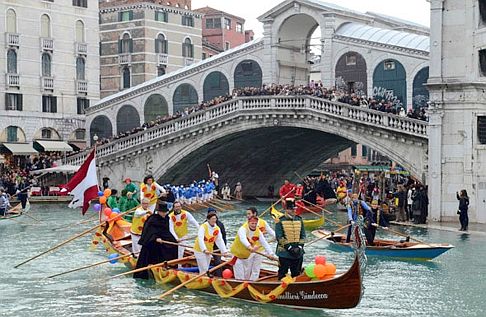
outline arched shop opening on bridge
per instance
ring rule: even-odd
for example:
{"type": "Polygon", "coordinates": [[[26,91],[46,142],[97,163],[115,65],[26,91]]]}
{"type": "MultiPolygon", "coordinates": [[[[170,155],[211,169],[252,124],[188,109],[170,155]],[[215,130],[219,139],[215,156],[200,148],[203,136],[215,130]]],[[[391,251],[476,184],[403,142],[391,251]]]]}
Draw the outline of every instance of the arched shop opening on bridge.
{"type": "Polygon", "coordinates": [[[137,110],[133,106],[129,105],[123,105],[118,111],[116,118],[116,125],[118,134],[128,132],[136,128],[140,127],[141,123],[140,122],[140,117],[137,110]]]}
{"type": "Polygon", "coordinates": [[[429,100],[429,92],[426,86],[429,76],[429,67],[423,67],[415,76],[413,82],[413,108],[415,109],[423,107],[427,107],[427,103],[429,100]]]}
{"type": "Polygon", "coordinates": [[[340,57],[336,64],[335,71],[335,87],[338,89],[343,90],[349,93],[355,93],[359,95],[367,95],[367,64],[365,58],[359,53],[350,51],[344,54],[340,57]]]}
{"type": "Polygon", "coordinates": [[[407,84],[405,68],[403,66],[400,62],[394,59],[388,59],[379,63],[376,67],[373,74],[373,97],[378,100],[384,100],[391,103],[396,106],[400,106],[407,107],[407,101],[406,97],[407,93],[407,84]]]}
{"type": "Polygon", "coordinates": [[[149,123],[157,119],[157,117],[163,117],[169,114],[168,104],[166,100],[162,95],[158,94],[153,94],[145,101],[144,108],[144,122],[149,123]]]}
{"type": "Polygon", "coordinates": [[[191,85],[186,83],[178,86],[175,91],[173,97],[173,113],[183,112],[185,108],[190,108],[198,105],[198,95],[196,89],[191,85]]]}
{"type": "Polygon", "coordinates": [[[229,93],[229,85],[228,80],[224,74],[218,71],[214,71],[208,74],[204,80],[203,91],[203,96],[204,101],[208,101],[216,97],[228,95],[229,93]]]}
{"type": "Polygon", "coordinates": [[[262,78],[263,74],[262,69],[256,61],[252,60],[244,60],[238,64],[235,70],[234,75],[234,82],[235,88],[256,87],[262,87],[262,78]]]}
{"type": "Polygon", "coordinates": [[[111,122],[107,116],[103,115],[97,115],[93,120],[90,125],[90,142],[92,146],[95,143],[94,140],[95,135],[99,140],[107,139],[110,139],[113,135],[113,127],[111,122]]]}

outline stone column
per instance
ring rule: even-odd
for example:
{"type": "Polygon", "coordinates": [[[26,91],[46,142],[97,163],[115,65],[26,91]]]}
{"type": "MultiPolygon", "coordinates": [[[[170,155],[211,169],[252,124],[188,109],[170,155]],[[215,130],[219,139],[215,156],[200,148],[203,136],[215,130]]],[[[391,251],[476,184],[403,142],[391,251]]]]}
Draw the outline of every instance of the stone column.
{"type": "Polygon", "coordinates": [[[335,26],[335,17],[332,15],[326,16],[320,21],[321,33],[321,46],[322,48],[320,65],[321,79],[324,87],[330,87],[334,86],[334,82],[333,57],[333,38],[335,26]]]}
{"type": "Polygon", "coordinates": [[[444,111],[435,104],[428,109],[429,121],[427,130],[428,134],[428,169],[427,180],[429,204],[429,219],[435,221],[441,221],[442,205],[442,119],[444,115],[444,111]]]}
{"type": "Polygon", "coordinates": [[[263,34],[264,38],[264,45],[263,68],[263,83],[268,84],[275,83],[277,80],[276,59],[277,58],[276,53],[277,55],[276,49],[274,46],[273,33],[272,35],[273,20],[266,20],[264,23],[264,30],[263,34]]]}

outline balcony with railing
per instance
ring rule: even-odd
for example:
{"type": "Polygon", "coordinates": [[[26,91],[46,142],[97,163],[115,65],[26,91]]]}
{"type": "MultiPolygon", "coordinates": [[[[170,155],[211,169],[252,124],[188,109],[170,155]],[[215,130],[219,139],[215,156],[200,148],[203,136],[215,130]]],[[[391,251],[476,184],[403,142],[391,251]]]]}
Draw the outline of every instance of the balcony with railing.
{"type": "Polygon", "coordinates": [[[168,54],[164,53],[159,53],[158,56],[158,64],[161,65],[167,65],[168,63],[168,54]]]}
{"type": "Polygon", "coordinates": [[[42,90],[53,90],[54,88],[54,78],[52,77],[41,77],[41,84],[42,90]]]}
{"type": "Polygon", "coordinates": [[[20,76],[19,74],[7,73],[6,75],[6,79],[7,87],[19,87],[20,85],[20,76]]]}
{"type": "Polygon", "coordinates": [[[75,44],[75,48],[76,54],[81,55],[86,55],[87,53],[87,43],[76,42],[75,44]]]}
{"type": "Polygon", "coordinates": [[[194,62],[194,58],[190,57],[184,57],[184,66],[188,66],[193,64],[194,62]]]}
{"type": "Polygon", "coordinates": [[[88,91],[88,82],[85,80],[76,80],[76,87],[77,93],[87,93],[88,91]]]}
{"type": "Polygon", "coordinates": [[[131,54],[126,54],[126,53],[124,54],[120,54],[119,57],[119,64],[130,64],[132,60],[131,58],[131,54]]]}
{"type": "Polygon", "coordinates": [[[5,35],[6,39],[5,39],[8,46],[14,46],[19,47],[20,43],[20,34],[14,33],[5,33],[5,35]]]}
{"type": "Polygon", "coordinates": [[[54,39],[52,38],[41,38],[40,41],[41,49],[44,50],[48,51],[52,51],[54,47],[54,39]]]}

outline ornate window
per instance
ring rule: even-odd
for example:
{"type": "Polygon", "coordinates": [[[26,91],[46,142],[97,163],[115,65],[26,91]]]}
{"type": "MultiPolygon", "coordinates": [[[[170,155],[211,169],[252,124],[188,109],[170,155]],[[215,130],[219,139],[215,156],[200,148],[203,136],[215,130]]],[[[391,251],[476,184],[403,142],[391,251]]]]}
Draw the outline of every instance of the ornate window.
{"type": "Polygon", "coordinates": [[[122,79],[123,83],[122,87],[123,89],[130,88],[131,84],[131,75],[129,67],[124,67],[122,71],[122,79]]]}
{"type": "Polygon", "coordinates": [[[50,19],[48,15],[44,14],[41,17],[41,37],[46,38],[50,38],[51,36],[51,30],[50,19]]]}
{"type": "Polygon", "coordinates": [[[79,58],[76,58],[76,79],[79,80],[85,80],[85,59],[81,57],[77,57],[79,58]]]}
{"type": "Polygon", "coordinates": [[[13,9],[8,9],[7,12],[6,17],[7,21],[6,30],[8,33],[15,33],[17,32],[17,28],[16,13],[13,9]]]}
{"type": "Polygon", "coordinates": [[[159,34],[155,40],[155,51],[156,53],[160,53],[167,54],[168,50],[168,42],[163,34],[159,34]]]}
{"type": "Polygon", "coordinates": [[[7,53],[7,73],[12,74],[17,74],[17,53],[14,49],[10,49],[7,53]]]}
{"type": "Polygon", "coordinates": [[[184,41],[184,43],[182,45],[182,53],[183,57],[187,57],[192,58],[194,57],[194,50],[192,42],[190,38],[186,38],[184,41]]]}
{"type": "Polygon", "coordinates": [[[45,77],[51,77],[51,58],[50,54],[46,53],[43,53],[42,56],[42,76],[45,77]]]}

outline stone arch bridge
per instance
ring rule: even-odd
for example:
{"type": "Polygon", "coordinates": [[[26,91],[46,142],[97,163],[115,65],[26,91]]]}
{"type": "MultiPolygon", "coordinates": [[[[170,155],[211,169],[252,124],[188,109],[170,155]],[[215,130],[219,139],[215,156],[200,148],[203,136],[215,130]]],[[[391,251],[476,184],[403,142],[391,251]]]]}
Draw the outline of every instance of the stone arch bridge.
{"type": "MultiPolygon", "coordinates": [[[[367,145],[386,155],[403,166],[419,179],[424,179],[427,171],[427,122],[417,120],[308,96],[261,96],[257,97],[239,97],[205,110],[157,126],[121,139],[114,140],[97,148],[97,161],[100,177],[109,176],[115,187],[121,187],[122,180],[127,176],[139,182],[145,174],[152,174],[163,183],[185,183],[207,176],[207,162],[219,173],[222,181],[233,185],[238,181],[242,182],[246,194],[262,195],[266,193],[267,186],[281,184],[283,177],[295,178],[293,171],[305,174],[330,157],[354,143],[367,145]],[[243,169],[246,175],[238,175],[243,169]]],[[[87,153],[81,153],[68,158],[68,164],[81,164],[87,153]]]]}

